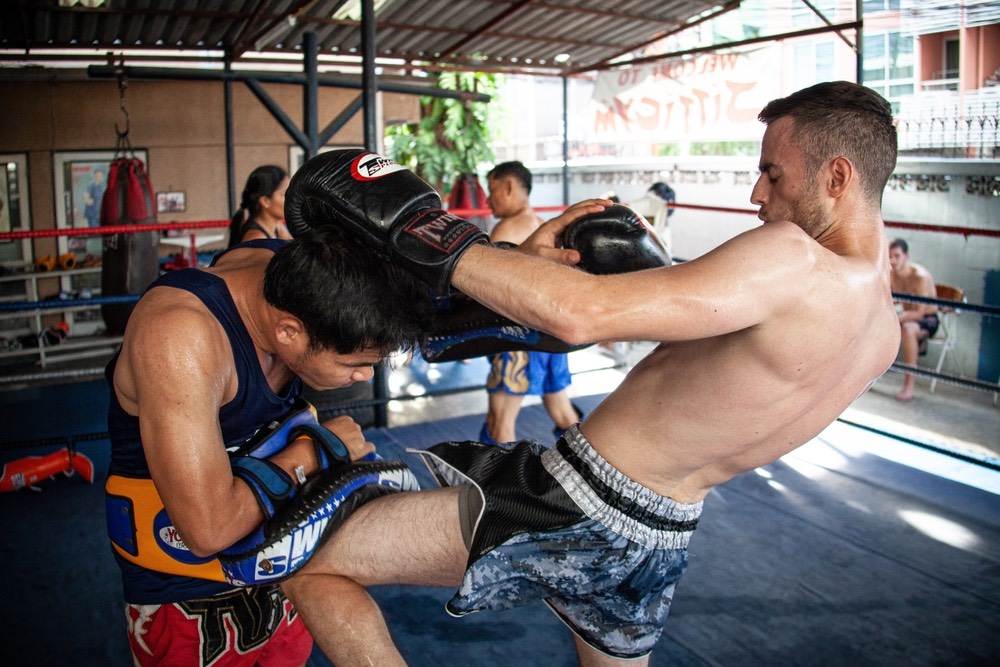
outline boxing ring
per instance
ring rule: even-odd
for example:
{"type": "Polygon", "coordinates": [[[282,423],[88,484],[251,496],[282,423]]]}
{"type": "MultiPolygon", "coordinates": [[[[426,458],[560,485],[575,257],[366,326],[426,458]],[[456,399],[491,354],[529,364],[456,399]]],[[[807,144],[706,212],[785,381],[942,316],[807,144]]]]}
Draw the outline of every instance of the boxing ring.
{"type": "MultiPolygon", "coordinates": [[[[800,665],[894,664],[998,664],[1000,650],[1000,466],[995,458],[957,455],[934,442],[891,432],[849,411],[815,439],[777,461],[719,486],[706,498],[704,519],[691,541],[689,569],[681,584],[651,665],[795,664],[800,665]]],[[[10,420],[0,443],[2,460],[47,453],[59,446],[86,454],[96,465],[93,484],[59,475],[38,485],[43,491],[0,494],[0,518],[5,528],[2,550],[10,584],[3,608],[6,660],[17,665],[92,664],[124,667],[129,664],[118,573],[105,535],[102,492],[109,456],[105,419],[109,394],[98,367],[7,376],[0,385],[0,405],[10,420]]],[[[571,637],[543,605],[453,619],[443,611],[450,590],[386,585],[371,591],[384,610],[405,658],[416,667],[444,664],[574,666],[571,637]]],[[[357,400],[322,410],[322,418],[353,410],[483,394],[484,366],[475,360],[427,368],[414,364],[388,397],[357,400]],[[444,378],[432,386],[426,375],[432,370],[444,378]]],[[[479,412],[396,426],[376,424],[365,431],[384,457],[408,460],[424,486],[432,486],[428,473],[404,449],[477,436],[484,416],[479,412]]],[[[608,362],[574,370],[574,385],[587,392],[573,399],[589,413],[615,382],[608,375],[622,372],[608,362]],[[601,392],[583,386],[608,386],[601,392]]],[[[552,425],[540,404],[525,405],[518,422],[520,434],[549,443],[552,425]]],[[[896,365],[892,369],[939,376],[940,382],[985,396],[1000,389],[996,384],[896,365]]],[[[949,305],[990,317],[999,315],[995,306],[962,303],[949,305]]],[[[135,294],[89,298],[87,305],[135,301],[135,294]]],[[[43,301],[0,304],[5,309],[58,308],[43,301]]],[[[163,226],[193,230],[229,224],[210,221],[163,226]]],[[[331,664],[315,650],[310,665],[331,664]]],[[[79,232],[128,233],[132,230],[106,228],[79,232]]],[[[29,233],[55,236],[69,230],[29,233]]]]}
{"type": "MultiPolygon", "coordinates": [[[[706,500],[704,519],[691,541],[689,570],[679,585],[664,636],[650,661],[654,665],[794,664],[799,665],[884,664],[995,664],[1000,655],[997,630],[1000,607],[1000,475],[981,466],[906,445],[891,438],[837,422],[811,442],[774,463],[717,487],[706,500]]],[[[102,487],[109,454],[107,440],[80,441],[75,445],[94,459],[97,474],[93,486],[75,478],[47,480],[39,493],[0,494],[0,520],[4,524],[3,561],[10,577],[3,607],[6,662],[19,665],[101,664],[110,667],[128,666],[119,578],[104,532],[102,487]]],[[[373,590],[409,663],[415,667],[457,664],[568,667],[575,664],[569,634],[542,604],[500,613],[486,612],[455,620],[442,609],[450,593],[444,589],[386,586],[373,590]]],[[[108,399],[95,382],[43,386],[9,406],[24,421],[8,437],[28,438],[59,413],[65,425],[81,433],[99,430],[108,399]],[[80,409],[77,398],[86,391],[92,397],[89,409],[80,409]]],[[[481,413],[365,432],[385,456],[407,459],[426,486],[428,475],[403,449],[425,447],[443,440],[474,437],[481,424],[481,413]]],[[[551,423],[540,405],[524,407],[518,423],[525,436],[551,440],[551,423]]],[[[589,412],[604,396],[592,395],[573,399],[589,412]]],[[[330,665],[315,651],[310,665],[330,665]]]]}

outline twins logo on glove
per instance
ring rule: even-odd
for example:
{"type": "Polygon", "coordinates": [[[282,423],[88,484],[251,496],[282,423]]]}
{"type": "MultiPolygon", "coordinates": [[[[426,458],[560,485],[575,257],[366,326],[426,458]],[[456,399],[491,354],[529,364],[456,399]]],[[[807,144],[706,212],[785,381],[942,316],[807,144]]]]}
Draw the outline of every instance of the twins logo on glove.
{"type": "Polygon", "coordinates": [[[405,167],[384,156],[372,153],[363,153],[356,158],[351,164],[351,174],[357,181],[369,181],[377,179],[398,171],[407,169],[405,167]]]}

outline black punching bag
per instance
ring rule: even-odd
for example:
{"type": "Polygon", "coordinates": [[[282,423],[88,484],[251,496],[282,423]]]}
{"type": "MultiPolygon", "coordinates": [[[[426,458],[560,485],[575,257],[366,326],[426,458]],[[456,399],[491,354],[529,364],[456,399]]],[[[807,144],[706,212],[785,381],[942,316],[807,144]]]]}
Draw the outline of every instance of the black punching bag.
{"type": "MultiPolygon", "coordinates": [[[[103,248],[101,282],[102,296],[140,294],[158,275],[158,232],[146,232],[106,235],[103,248]]],[[[101,204],[101,226],[156,224],[156,209],[153,191],[141,159],[121,157],[113,160],[109,166],[108,183],[101,204]]],[[[108,335],[121,336],[135,304],[121,304],[104,304],[101,308],[108,335]]]]}

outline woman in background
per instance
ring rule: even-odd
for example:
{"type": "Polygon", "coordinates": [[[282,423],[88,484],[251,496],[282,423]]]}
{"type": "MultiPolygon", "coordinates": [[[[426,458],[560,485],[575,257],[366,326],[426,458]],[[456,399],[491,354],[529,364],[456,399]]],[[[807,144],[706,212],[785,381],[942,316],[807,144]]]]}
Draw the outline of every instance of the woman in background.
{"type": "Polygon", "coordinates": [[[242,194],[240,207],[231,219],[229,245],[230,247],[240,242],[263,238],[274,238],[291,239],[284,222],[284,197],[289,181],[287,173],[280,167],[272,165],[264,165],[253,170],[247,180],[242,194]]]}

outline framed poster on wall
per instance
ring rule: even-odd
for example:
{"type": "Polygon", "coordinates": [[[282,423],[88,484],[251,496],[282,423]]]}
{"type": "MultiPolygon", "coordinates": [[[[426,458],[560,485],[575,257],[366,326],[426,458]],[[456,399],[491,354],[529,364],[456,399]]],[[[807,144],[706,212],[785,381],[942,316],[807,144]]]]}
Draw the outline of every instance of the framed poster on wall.
{"type": "MultiPolygon", "coordinates": [[[[100,227],[100,209],[106,186],[109,166],[116,154],[110,151],[57,152],[54,156],[54,169],[57,229],[100,227]]],[[[72,298],[99,295],[101,286],[100,270],[104,240],[103,235],[58,237],[58,251],[60,256],[70,252],[74,255],[76,270],[71,274],[62,277],[62,291],[72,298]]],[[[84,336],[102,333],[105,328],[100,307],[67,313],[71,336],[84,336]]],[[[148,167],[146,150],[135,150],[134,155],[148,167]]]]}
{"type": "MultiPolygon", "coordinates": [[[[0,154],[0,232],[31,230],[31,222],[27,180],[27,155],[22,153],[0,154]]],[[[0,282],[0,302],[30,300],[34,293],[28,289],[27,281],[17,279],[33,262],[31,239],[0,241],[0,277],[10,275],[0,282]]],[[[0,319],[0,337],[29,332],[29,317],[12,314],[0,319]]]]}

